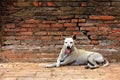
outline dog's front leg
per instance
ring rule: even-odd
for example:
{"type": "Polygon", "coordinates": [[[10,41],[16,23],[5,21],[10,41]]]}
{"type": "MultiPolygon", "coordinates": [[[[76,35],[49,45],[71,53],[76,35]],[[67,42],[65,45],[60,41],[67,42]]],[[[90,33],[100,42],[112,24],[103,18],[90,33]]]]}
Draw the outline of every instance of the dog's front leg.
{"type": "Polygon", "coordinates": [[[61,62],[62,59],[63,61],[64,57],[64,53],[62,49],[59,55],[57,60],[56,67],[59,67],[61,62]]]}
{"type": "Polygon", "coordinates": [[[59,67],[61,62],[62,62],[66,59],[68,55],[66,55],[62,56],[64,55],[60,56],[57,60],[56,68],[57,67],[59,67]]]}
{"type": "Polygon", "coordinates": [[[60,62],[60,65],[66,65],[75,61],[75,59],[74,55],[71,55],[67,57],[66,58],[63,62],[60,62]]]}
{"type": "Polygon", "coordinates": [[[56,67],[59,67],[60,65],[60,60],[58,58],[56,65],[56,67]]]}

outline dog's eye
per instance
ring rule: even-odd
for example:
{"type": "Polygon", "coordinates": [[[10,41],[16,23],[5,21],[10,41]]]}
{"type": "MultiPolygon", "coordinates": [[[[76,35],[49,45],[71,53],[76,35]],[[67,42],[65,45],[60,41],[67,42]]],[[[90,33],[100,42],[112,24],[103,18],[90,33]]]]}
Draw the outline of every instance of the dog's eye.
{"type": "Polygon", "coordinates": [[[65,43],[67,43],[66,41],[65,43]]]}
{"type": "Polygon", "coordinates": [[[72,44],[74,42],[69,42],[72,44]]]}

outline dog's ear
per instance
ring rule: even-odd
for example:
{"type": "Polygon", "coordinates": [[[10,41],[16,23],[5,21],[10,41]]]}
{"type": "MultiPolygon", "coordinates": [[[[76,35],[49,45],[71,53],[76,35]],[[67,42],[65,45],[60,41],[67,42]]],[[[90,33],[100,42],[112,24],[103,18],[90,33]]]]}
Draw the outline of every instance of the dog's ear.
{"type": "Polygon", "coordinates": [[[73,35],[72,38],[74,40],[76,40],[76,35],[73,35]]]}

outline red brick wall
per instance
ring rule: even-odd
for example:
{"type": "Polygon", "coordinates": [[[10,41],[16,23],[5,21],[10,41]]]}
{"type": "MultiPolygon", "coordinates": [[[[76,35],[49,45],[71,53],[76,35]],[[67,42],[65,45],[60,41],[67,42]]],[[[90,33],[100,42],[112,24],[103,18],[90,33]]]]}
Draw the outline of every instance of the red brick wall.
{"type": "Polygon", "coordinates": [[[118,0],[1,0],[1,8],[0,6],[1,12],[1,27],[2,25],[1,31],[2,35],[1,40],[2,53],[0,55],[0,60],[5,61],[33,61],[37,62],[44,61],[54,61],[58,55],[63,44],[63,37],[67,37],[75,34],[77,35],[76,46],[78,48],[85,49],[87,50],[100,52],[105,56],[111,61],[113,62],[120,61],[120,8],[120,1],[118,0]]]}

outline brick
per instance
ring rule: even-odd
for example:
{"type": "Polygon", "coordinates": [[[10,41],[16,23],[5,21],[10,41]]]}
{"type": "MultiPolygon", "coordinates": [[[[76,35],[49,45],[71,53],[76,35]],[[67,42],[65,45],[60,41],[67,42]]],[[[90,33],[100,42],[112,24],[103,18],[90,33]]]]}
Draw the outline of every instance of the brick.
{"type": "MultiPolygon", "coordinates": [[[[58,32],[48,32],[48,35],[58,35],[58,32]]],[[[61,33],[61,35],[62,35],[62,34],[61,33]]]]}
{"type": "Polygon", "coordinates": [[[86,2],[82,2],[81,5],[82,7],[86,7],[87,5],[87,3],[86,2]]]}
{"type": "MultiPolygon", "coordinates": [[[[69,23],[71,21],[69,20],[59,20],[58,23],[69,23]]],[[[73,21],[73,20],[72,19],[72,21],[73,21]]]]}
{"type": "Polygon", "coordinates": [[[38,57],[41,58],[57,58],[58,56],[58,54],[42,54],[38,57]]]}
{"type": "Polygon", "coordinates": [[[71,22],[73,23],[74,22],[78,22],[78,19],[72,19],[71,22]]]}
{"type": "Polygon", "coordinates": [[[73,32],[68,31],[64,31],[66,32],[63,32],[63,36],[67,36],[71,37],[72,33],[73,32]]]}
{"type": "Polygon", "coordinates": [[[94,40],[98,39],[98,35],[94,34],[95,35],[90,35],[90,39],[93,39],[91,40],[96,39],[94,40]]]}
{"type": "Polygon", "coordinates": [[[65,30],[68,31],[78,31],[80,30],[76,27],[77,28],[72,27],[74,28],[70,27],[69,29],[69,27],[65,30]]]}
{"type": "Polygon", "coordinates": [[[6,55],[12,54],[12,51],[10,50],[6,50],[1,53],[1,54],[6,55]]]}
{"type": "Polygon", "coordinates": [[[93,34],[99,35],[99,32],[97,31],[91,31],[86,34],[88,35],[95,35],[93,34]]]}
{"type": "Polygon", "coordinates": [[[109,27],[109,24],[96,24],[96,26],[101,27],[109,27]]]}
{"type": "Polygon", "coordinates": [[[6,36],[12,36],[16,33],[15,32],[9,31],[5,32],[3,32],[3,35],[6,36]]]}
{"type": "Polygon", "coordinates": [[[50,26],[50,24],[38,24],[38,27],[42,28],[41,27],[49,28],[50,26]]]}
{"type": "Polygon", "coordinates": [[[111,40],[115,40],[117,38],[113,36],[108,36],[108,38],[106,39],[111,40]]]}
{"type": "MultiPolygon", "coordinates": [[[[48,38],[46,37],[41,37],[41,43],[43,46],[47,46],[53,44],[52,39],[51,40],[49,36],[48,38]]],[[[43,49],[39,51],[42,53],[50,53],[50,49],[45,49],[47,50],[43,49]]]]}
{"type": "Polygon", "coordinates": [[[40,5],[38,6],[42,6],[43,3],[41,2],[37,3],[40,5]]]}
{"type": "Polygon", "coordinates": [[[46,27],[48,26],[44,27],[39,27],[37,31],[51,31],[52,29],[52,27],[46,27]]]}
{"type": "Polygon", "coordinates": [[[23,54],[23,58],[32,58],[30,59],[34,58],[37,58],[37,55],[30,52],[25,53],[23,54]]]}
{"type": "Polygon", "coordinates": [[[39,23],[40,21],[40,20],[28,19],[30,20],[25,20],[25,23],[39,23]]]}
{"type": "Polygon", "coordinates": [[[25,28],[33,27],[37,27],[37,24],[31,24],[25,23],[21,25],[23,26],[21,27],[27,27],[25,28]]]}
{"type": "Polygon", "coordinates": [[[55,28],[50,29],[53,31],[57,31],[61,29],[55,27],[55,28]]]}
{"type": "Polygon", "coordinates": [[[7,3],[2,1],[2,6],[16,6],[16,3],[12,1],[11,3],[7,3]]]}
{"type": "Polygon", "coordinates": [[[35,32],[40,31],[39,28],[35,27],[31,27],[27,28],[27,31],[30,32],[35,32]]]}
{"type": "Polygon", "coordinates": [[[63,35],[65,33],[63,32],[48,32],[48,35],[63,35]]]}
{"type": "Polygon", "coordinates": [[[23,31],[27,31],[27,28],[12,28],[14,29],[10,28],[6,28],[2,30],[5,32],[16,32],[23,31]]]}
{"type": "Polygon", "coordinates": [[[120,41],[120,37],[118,37],[117,40],[120,41]]]}
{"type": "Polygon", "coordinates": [[[41,36],[41,40],[52,40],[52,36],[41,36]]]}
{"type": "Polygon", "coordinates": [[[105,40],[109,38],[106,36],[99,36],[99,40],[105,40]]]}
{"type": "Polygon", "coordinates": [[[6,40],[8,41],[4,41],[4,44],[20,44],[20,41],[18,40],[13,40],[15,41],[11,40],[6,40]]]}
{"type": "Polygon", "coordinates": [[[8,28],[15,28],[15,24],[13,23],[9,24],[6,24],[5,27],[8,28]]]}
{"type": "Polygon", "coordinates": [[[2,30],[5,32],[11,31],[15,31],[15,29],[12,29],[6,28],[2,30]]]}
{"type": "Polygon", "coordinates": [[[63,6],[65,7],[60,7],[60,10],[64,12],[67,11],[69,11],[73,9],[73,7],[69,6],[63,6]]]}
{"type": "MultiPolygon", "coordinates": [[[[21,32],[20,35],[24,35],[25,36],[29,35],[29,36],[33,35],[33,32],[21,32]]],[[[18,33],[18,35],[19,35],[19,34],[18,33]]]]}
{"type": "Polygon", "coordinates": [[[111,33],[109,36],[119,37],[120,35],[120,33],[111,33]]]}
{"type": "Polygon", "coordinates": [[[67,35],[65,36],[69,35],[72,35],[72,32],[68,32],[64,31],[63,32],[59,31],[55,32],[48,32],[48,35],[55,35],[53,36],[60,35],[60,36],[67,35]]]}
{"type": "Polygon", "coordinates": [[[81,35],[82,37],[83,33],[81,33],[83,32],[73,31],[73,35],[79,35],[80,36],[81,35]]]}
{"type": "Polygon", "coordinates": [[[20,7],[32,6],[30,2],[17,2],[16,5],[20,7]]]}
{"type": "Polygon", "coordinates": [[[94,16],[89,16],[89,19],[94,20],[114,20],[116,18],[113,16],[100,16],[92,15],[94,16]]]}
{"type": "Polygon", "coordinates": [[[64,38],[60,36],[54,36],[53,39],[56,40],[62,40],[64,38]]]}
{"type": "Polygon", "coordinates": [[[55,23],[55,24],[50,25],[53,27],[63,27],[63,24],[59,23],[55,23]]]}
{"type": "Polygon", "coordinates": [[[94,27],[92,26],[96,27],[98,26],[94,26],[97,24],[95,23],[79,23],[78,26],[85,27],[94,27]]]}
{"type": "Polygon", "coordinates": [[[53,36],[58,35],[63,35],[64,33],[65,32],[60,32],[56,31],[58,32],[48,32],[48,35],[55,35],[53,36]]]}
{"type": "Polygon", "coordinates": [[[120,28],[113,28],[112,31],[114,33],[120,33],[120,28]]]}
{"type": "Polygon", "coordinates": [[[66,16],[58,16],[58,19],[63,19],[64,20],[74,18],[74,16],[69,15],[71,16],[68,15],[66,16]]]}
{"type": "MultiPolygon", "coordinates": [[[[55,42],[53,44],[57,45],[54,47],[58,50],[54,50],[58,53],[59,53],[61,48],[63,48],[60,46],[63,46],[63,41],[65,39],[60,40],[53,41],[55,42]]],[[[64,36],[67,37],[69,36],[64,36]]]]}
{"type": "Polygon", "coordinates": [[[36,32],[33,34],[38,35],[47,35],[47,32],[43,31],[45,32],[41,31],[43,32],[36,32]]]}
{"type": "Polygon", "coordinates": [[[96,27],[81,27],[80,30],[84,30],[83,31],[85,30],[90,31],[98,31],[98,28],[96,27]]]}
{"type": "MultiPolygon", "coordinates": [[[[16,36],[15,39],[18,40],[30,40],[35,39],[31,36],[25,36],[27,35],[23,36],[16,36]]],[[[8,38],[9,38],[9,37],[8,36],[8,38]]]]}
{"type": "Polygon", "coordinates": [[[81,45],[89,45],[90,43],[91,42],[86,40],[82,40],[78,43],[81,45]]]}
{"type": "Polygon", "coordinates": [[[47,2],[47,6],[53,7],[51,6],[56,6],[54,2],[47,2]]]}
{"type": "Polygon", "coordinates": [[[20,28],[20,31],[27,31],[27,28],[20,28]]]}
{"type": "Polygon", "coordinates": [[[85,23],[86,21],[86,19],[79,19],[80,24],[81,23],[85,23]]]}
{"type": "Polygon", "coordinates": [[[98,45],[100,43],[96,40],[93,40],[89,43],[91,44],[98,45]]]}
{"type": "Polygon", "coordinates": [[[109,34],[109,32],[107,31],[99,31],[99,35],[101,35],[108,36],[109,34]]]}
{"type": "Polygon", "coordinates": [[[79,41],[80,40],[85,40],[87,43],[89,41],[87,36],[83,35],[76,35],[77,37],[75,38],[79,41]]]}
{"type": "Polygon", "coordinates": [[[111,31],[111,28],[109,27],[99,27],[99,30],[102,31],[111,31]]]}
{"type": "Polygon", "coordinates": [[[34,6],[39,6],[39,2],[35,1],[33,3],[34,6]]]}
{"type": "Polygon", "coordinates": [[[13,59],[14,58],[15,59],[22,58],[22,55],[20,54],[7,54],[9,55],[5,55],[7,59],[13,59]]]}
{"type": "Polygon", "coordinates": [[[14,40],[15,38],[15,36],[3,36],[2,39],[5,40],[14,40]]]}
{"type": "Polygon", "coordinates": [[[109,24],[119,24],[119,21],[117,20],[110,21],[109,19],[109,21],[105,21],[104,23],[109,24]]]}
{"type": "Polygon", "coordinates": [[[74,23],[64,23],[64,26],[67,27],[76,27],[76,24],[74,23]]]}
{"type": "Polygon", "coordinates": [[[22,58],[22,54],[16,54],[12,52],[14,51],[8,50],[7,51],[3,51],[1,56],[3,57],[1,58],[11,59],[15,58],[13,59],[19,59],[17,58],[21,59],[22,58]]]}
{"type": "Polygon", "coordinates": [[[42,21],[42,23],[47,24],[53,23],[57,23],[57,21],[45,20],[46,21],[42,21]]]}
{"type": "Polygon", "coordinates": [[[79,48],[81,49],[85,49],[89,50],[93,49],[94,44],[93,46],[93,44],[88,44],[90,45],[80,45],[79,48]]]}
{"type": "Polygon", "coordinates": [[[42,6],[42,2],[33,1],[33,5],[37,7],[38,6],[42,6]]]}

